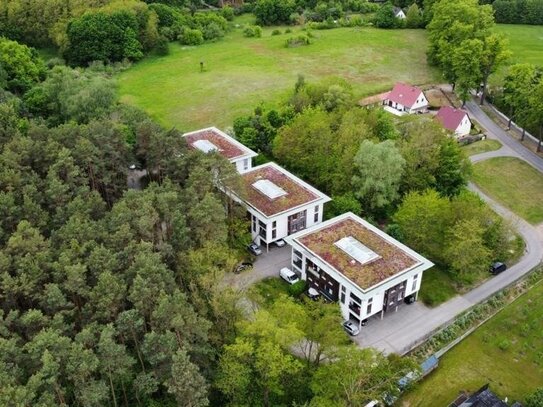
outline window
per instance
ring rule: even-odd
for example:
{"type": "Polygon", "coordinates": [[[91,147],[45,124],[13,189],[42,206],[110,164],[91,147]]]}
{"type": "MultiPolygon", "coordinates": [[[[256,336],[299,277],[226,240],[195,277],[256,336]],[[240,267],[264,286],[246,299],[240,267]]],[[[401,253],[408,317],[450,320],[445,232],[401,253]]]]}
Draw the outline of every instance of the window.
{"type": "Polygon", "coordinates": [[[263,239],[267,239],[267,226],[264,222],[260,221],[259,222],[259,234],[263,239]]]}
{"type": "Polygon", "coordinates": [[[414,276],[413,279],[412,287],[411,291],[416,291],[417,285],[418,274],[414,276]]]}
{"type": "Polygon", "coordinates": [[[249,169],[249,158],[248,160],[247,158],[243,160],[243,170],[246,171],[249,169]]]}
{"type": "Polygon", "coordinates": [[[289,216],[288,219],[288,233],[289,235],[299,231],[305,229],[306,225],[306,212],[305,210],[298,213],[289,216]]]}
{"type": "Polygon", "coordinates": [[[316,205],[314,211],[314,223],[318,223],[319,221],[319,205],[316,205]]]}
{"type": "Polygon", "coordinates": [[[278,222],[274,221],[272,223],[272,239],[276,239],[277,233],[276,229],[277,223],[278,222]]]}
{"type": "Polygon", "coordinates": [[[345,304],[346,296],[346,290],[344,286],[341,286],[341,303],[345,304]]]}
{"type": "Polygon", "coordinates": [[[351,291],[350,296],[351,300],[355,302],[356,303],[361,304],[362,301],[361,300],[358,296],[354,295],[351,291]]]}
{"type": "Polygon", "coordinates": [[[255,216],[253,216],[251,217],[252,221],[252,231],[255,232],[256,232],[257,228],[257,221],[255,216]]]}
{"type": "Polygon", "coordinates": [[[372,299],[371,297],[368,301],[368,303],[366,313],[367,315],[371,314],[372,308],[373,297],[372,299]]]}

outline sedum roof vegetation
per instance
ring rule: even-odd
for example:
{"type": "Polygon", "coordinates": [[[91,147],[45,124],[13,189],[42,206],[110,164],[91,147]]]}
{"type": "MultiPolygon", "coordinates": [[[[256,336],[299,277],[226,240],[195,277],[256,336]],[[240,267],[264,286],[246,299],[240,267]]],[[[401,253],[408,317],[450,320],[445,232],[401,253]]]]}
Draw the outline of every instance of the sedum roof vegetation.
{"type": "Polygon", "coordinates": [[[339,272],[363,289],[367,289],[415,265],[419,262],[403,250],[355,220],[347,218],[296,239],[302,244],[329,264],[339,272]],[[347,236],[351,236],[382,257],[376,260],[363,264],[356,261],[334,243],[347,236]]]}
{"type": "Polygon", "coordinates": [[[299,183],[272,165],[262,166],[241,175],[245,185],[245,201],[267,216],[272,216],[282,212],[319,199],[319,197],[299,183]],[[268,180],[287,193],[274,199],[270,198],[252,185],[259,180],[268,180]]]}
{"type": "Polygon", "coordinates": [[[210,142],[214,145],[219,148],[218,153],[229,159],[237,158],[246,154],[247,153],[231,142],[226,138],[220,134],[212,130],[203,130],[190,134],[186,135],[187,143],[192,148],[197,148],[192,144],[199,140],[206,140],[210,142]]]}

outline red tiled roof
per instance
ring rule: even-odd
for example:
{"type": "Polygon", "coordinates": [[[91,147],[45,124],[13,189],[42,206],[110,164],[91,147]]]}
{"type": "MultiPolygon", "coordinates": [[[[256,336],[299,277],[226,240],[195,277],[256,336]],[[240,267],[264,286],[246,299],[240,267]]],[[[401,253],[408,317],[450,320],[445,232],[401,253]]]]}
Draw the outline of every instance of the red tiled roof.
{"type": "Polygon", "coordinates": [[[448,106],[442,106],[435,117],[442,123],[443,127],[452,131],[455,131],[461,123],[466,114],[465,111],[448,106]]]}
{"type": "Polygon", "coordinates": [[[212,143],[219,148],[218,153],[229,159],[237,158],[246,154],[244,151],[220,134],[210,129],[206,129],[186,135],[187,142],[190,147],[194,149],[193,143],[199,140],[206,140],[212,143]]]}
{"type": "Polygon", "coordinates": [[[270,164],[261,166],[242,174],[242,176],[245,186],[245,201],[267,216],[272,216],[279,213],[316,200],[320,197],[289,176],[270,164]],[[268,180],[275,184],[286,192],[286,195],[273,199],[271,199],[252,185],[259,180],[268,180]]]}
{"type": "Polygon", "coordinates": [[[392,101],[403,105],[410,108],[415,104],[422,91],[418,88],[414,86],[409,85],[402,83],[396,83],[394,87],[388,96],[388,99],[392,101]]]}
{"type": "Polygon", "coordinates": [[[388,241],[359,222],[351,218],[347,218],[296,239],[302,244],[356,284],[363,289],[369,288],[413,266],[419,262],[399,247],[388,241]],[[334,243],[349,235],[381,257],[376,260],[363,264],[356,261],[334,243]]]}

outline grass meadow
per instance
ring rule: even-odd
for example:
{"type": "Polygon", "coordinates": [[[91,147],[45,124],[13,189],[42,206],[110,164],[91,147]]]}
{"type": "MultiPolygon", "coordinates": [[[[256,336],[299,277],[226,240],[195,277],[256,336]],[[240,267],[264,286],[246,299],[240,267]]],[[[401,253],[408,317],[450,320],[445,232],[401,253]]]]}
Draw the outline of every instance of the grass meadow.
{"type": "Polygon", "coordinates": [[[543,284],[539,284],[507,307],[440,359],[440,366],[412,390],[406,394],[398,405],[404,407],[429,407],[449,405],[461,391],[473,392],[489,382],[491,389],[502,398],[508,397],[510,401],[523,401],[527,395],[543,385],[543,359],[541,329],[541,322],[543,318],[543,284]]]}
{"type": "MultiPolygon", "coordinates": [[[[271,30],[278,27],[265,28],[261,38],[244,38],[242,25],[229,32],[222,40],[193,47],[171,43],[169,56],[149,56],[118,76],[121,101],[143,108],[155,119],[165,126],[174,126],[183,131],[211,125],[222,127],[231,126],[234,118],[250,112],[260,103],[277,103],[293,88],[299,74],[303,74],[308,82],[328,77],[342,77],[352,85],[355,96],[359,97],[388,90],[397,80],[417,84],[440,82],[440,76],[437,70],[427,65],[425,53],[427,46],[425,30],[383,30],[372,28],[343,28],[313,31],[312,45],[288,49],[284,45],[288,37],[302,33],[300,27],[292,27],[292,34],[284,33],[286,27],[281,27],[282,35],[271,36],[271,30]],[[200,62],[204,63],[205,71],[200,73],[200,62]]],[[[234,20],[237,24],[249,22],[246,15],[242,20],[234,20]]]]}

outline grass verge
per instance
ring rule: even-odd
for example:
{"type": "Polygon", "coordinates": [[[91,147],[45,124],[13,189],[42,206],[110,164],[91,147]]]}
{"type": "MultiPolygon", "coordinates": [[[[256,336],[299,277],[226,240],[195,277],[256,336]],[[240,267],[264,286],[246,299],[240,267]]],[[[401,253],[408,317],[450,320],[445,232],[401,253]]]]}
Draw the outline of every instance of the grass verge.
{"type": "Polygon", "coordinates": [[[470,156],[486,152],[499,150],[503,146],[498,140],[486,139],[469,144],[462,147],[462,148],[468,156],[470,156]]]}
{"type": "Polygon", "coordinates": [[[423,301],[427,305],[432,306],[436,306],[448,300],[456,295],[457,293],[454,280],[443,270],[435,266],[432,268],[424,272],[419,295],[419,299],[423,301]]]}
{"type": "Polygon", "coordinates": [[[524,161],[511,157],[497,157],[478,163],[473,166],[473,180],[479,187],[484,192],[532,224],[537,224],[543,221],[543,175],[524,161]]]}

